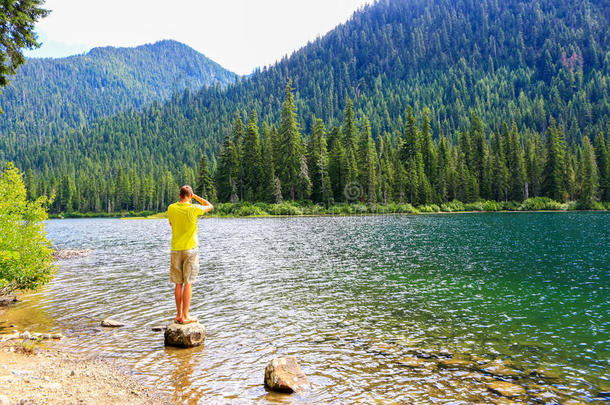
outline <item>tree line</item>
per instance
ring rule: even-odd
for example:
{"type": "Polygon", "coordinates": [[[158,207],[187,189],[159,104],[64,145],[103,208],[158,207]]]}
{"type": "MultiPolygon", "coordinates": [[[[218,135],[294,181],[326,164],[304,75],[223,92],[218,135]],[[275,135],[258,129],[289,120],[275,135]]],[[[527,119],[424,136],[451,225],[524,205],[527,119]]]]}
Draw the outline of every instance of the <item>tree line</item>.
{"type": "Polygon", "coordinates": [[[263,123],[260,129],[256,112],[251,112],[246,123],[237,115],[221,149],[215,174],[211,176],[206,155],[202,158],[198,175],[197,191],[206,197],[222,202],[255,201],[280,203],[284,200],[311,200],[328,206],[336,202],[378,204],[405,202],[417,205],[444,203],[456,199],[466,203],[482,199],[500,201],[522,201],[530,197],[545,196],[558,201],[578,200],[582,207],[592,207],[597,200],[610,201],[608,148],[603,134],[597,135],[594,147],[587,136],[579,144],[568,147],[565,141],[563,129],[552,120],[545,135],[534,132],[520,133],[516,125],[504,124],[491,133],[485,133],[481,119],[472,112],[470,119],[470,128],[456,134],[454,144],[443,134],[432,134],[430,112],[425,108],[417,118],[412,108],[407,107],[405,129],[397,134],[383,133],[374,139],[368,118],[355,116],[352,102],[348,100],[344,110],[342,126],[327,129],[322,119],[315,119],[311,133],[304,137],[299,129],[293,89],[288,83],[278,125],[263,123]]]}

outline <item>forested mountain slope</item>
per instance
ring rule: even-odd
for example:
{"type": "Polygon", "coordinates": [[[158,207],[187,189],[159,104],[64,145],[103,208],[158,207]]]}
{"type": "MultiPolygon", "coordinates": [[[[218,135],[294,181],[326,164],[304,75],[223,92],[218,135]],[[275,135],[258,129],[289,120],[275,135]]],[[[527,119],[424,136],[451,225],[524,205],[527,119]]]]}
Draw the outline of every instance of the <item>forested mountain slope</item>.
{"type": "MultiPolygon", "coordinates": [[[[142,111],[131,110],[96,122],[87,127],[23,147],[3,137],[0,159],[14,159],[21,168],[39,173],[38,191],[58,190],[60,182],[96,188],[103,196],[95,207],[109,208],[103,201],[117,201],[116,175],[131,176],[132,181],[124,181],[123,192],[130,183],[147,184],[148,207],[159,208],[172,196],[175,184],[193,181],[201,152],[206,153],[214,169],[222,141],[230,130],[236,113],[246,120],[246,111],[255,110],[259,121],[275,126],[279,121],[287,79],[293,80],[298,123],[306,139],[312,133],[314,117],[321,118],[328,129],[345,124],[343,112],[349,98],[353,100],[355,117],[367,118],[379,155],[380,140],[387,132],[387,140],[395,149],[400,147],[408,120],[405,112],[410,104],[418,117],[427,107],[432,140],[445,135],[450,144],[458,144],[460,130],[473,130],[472,116],[476,116],[475,131],[489,140],[497,129],[514,122],[524,138],[531,134],[544,134],[553,118],[568,146],[578,143],[583,136],[593,139],[600,133],[608,133],[610,111],[610,6],[604,1],[533,0],[391,0],[379,2],[356,13],[351,20],[274,65],[223,89],[219,87],[206,88],[196,93],[188,91],[176,95],[164,104],[156,103],[142,111]]],[[[454,163],[459,163],[459,154],[454,157],[454,163]]]]}
{"type": "Polygon", "coordinates": [[[0,133],[4,136],[15,134],[15,141],[44,141],[70,133],[70,129],[79,128],[99,118],[116,114],[130,108],[140,109],[153,101],[166,100],[172,93],[186,89],[196,91],[203,87],[217,84],[224,85],[234,82],[237,76],[188,46],[172,40],[164,40],[156,43],[130,48],[103,47],[93,49],[86,54],[60,58],[29,58],[0,96],[0,106],[5,112],[0,118],[0,133]]]}

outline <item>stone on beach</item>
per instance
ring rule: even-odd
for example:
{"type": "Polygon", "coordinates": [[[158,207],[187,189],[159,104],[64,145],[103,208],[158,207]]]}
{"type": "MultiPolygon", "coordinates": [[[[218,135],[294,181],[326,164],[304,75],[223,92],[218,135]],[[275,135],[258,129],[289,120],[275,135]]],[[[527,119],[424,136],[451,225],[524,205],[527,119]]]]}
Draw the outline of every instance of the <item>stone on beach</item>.
{"type": "Polygon", "coordinates": [[[203,344],[205,337],[205,327],[197,321],[192,323],[184,324],[173,322],[167,326],[164,336],[166,346],[184,347],[185,348],[197,346],[203,344]]]}
{"type": "Polygon", "coordinates": [[[274,391],[292,393],[292,392],[301,393],[310,388],[308,377],[303,372],[295,356],[286,356],[273,359],[267,366],[265,370],[265,384],[269,389],[274,391]]]}
{"type": "Polygon", "coordinates": [[[106,327],[121,327],[125,325],[125,324],[119,321],[109,318],[108,318],[101,321],[101,326],[106,327]]]}

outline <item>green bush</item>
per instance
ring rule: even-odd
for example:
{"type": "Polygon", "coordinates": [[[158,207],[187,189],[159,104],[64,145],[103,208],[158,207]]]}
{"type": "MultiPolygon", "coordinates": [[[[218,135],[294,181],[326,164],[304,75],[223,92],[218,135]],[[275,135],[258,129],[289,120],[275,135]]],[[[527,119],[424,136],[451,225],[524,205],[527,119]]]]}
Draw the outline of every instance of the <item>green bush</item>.
{"type": "Polygon", "coordinates": [[[396,207],[396,212],[399,213],[419,213],[419,211],[414,207],[410,204],[408,203],[406,204],[398,204],[396,207]]]}
{"type": "Polygon", "coordinates": [[[287,202],[284,202],[280,204],[271,204],[268,208],[268,213],[272,215],[302,215],[303,211],[295,205],[287,202]]]}
{"type": "Polygon", "coordinates": [[[249,216],[266,216],[269,214],[268,213],[259,207],[255,205],[251,205],[247,204],[249,205],[244,205],[239,208],[235,213],[236,216],[244,217],[249,216]]]}
{"type": "Polygon", "coordinates": [[[547,197],[534,197],[526,199],[521,205],[521,209],[526,211],[545,210],[562,210],[562,204],[547,197]]]}
{"type": "Polygon", "coordinates": [[[47,283],[51,280],[56,269],[53,263],[53,250],[50,242],[46,237],[45,226],[44,222],[47,218],[47,207],[50,201],[45,196],[33,201],[26,201],[26,191],[21,174],[12,163],[7,163],[0,175],[0,294],[6,294],[16,290],[33,290],[47,283]]]}
{"type": "Polygon", "coordinates": [[[482,207],[484,211],[500,211],[504,209],[502,203],[491,200],[487,200],[482,202],[482,207]]]}
{"type": "Polygon", "coordinates": [[[421,205],[417,207],[417,210],[420,212],[431,213],[436,212],[440,212],[441,210],[439,206],[435,204],[428,204],[426,205],[421,205]]]}
{"type": "Polygon", "coordinates": [[[481,201],[477,201],[479,202],[476,202],[464,204],[464,211],[483,211],[483,204],[481,201]]]}
{"type": "Polygon", "coordinates": [[[453,201],[442,204],[440,208],[442,212],[455,212],[464,211],[464,205],[461,201],[457,200],[453,200],[453,201]]]}

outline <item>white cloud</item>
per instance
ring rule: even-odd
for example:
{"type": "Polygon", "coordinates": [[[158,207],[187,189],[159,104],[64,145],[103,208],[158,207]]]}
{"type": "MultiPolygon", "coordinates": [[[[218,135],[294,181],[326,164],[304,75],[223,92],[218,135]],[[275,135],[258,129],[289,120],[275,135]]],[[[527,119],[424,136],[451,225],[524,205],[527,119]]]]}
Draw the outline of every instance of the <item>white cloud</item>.
{"type": "Polygon", "coordinates": [[[45,43],[41,49],[28,52],[26,56],[64,56],[68,49],[76,53],[98,46],[135,46],[163,39],[173,39],[187,44],[229,69],[241,74],[250,73],[255,67],[273,64],[277,60],[327,32],[338,24],[347,20],[355,10],[372,0],[184,0],[177,1],[143,0],[47,0],[45,7],[52,10],[51,14],[37,24],[37,30],[45,43]]]}

